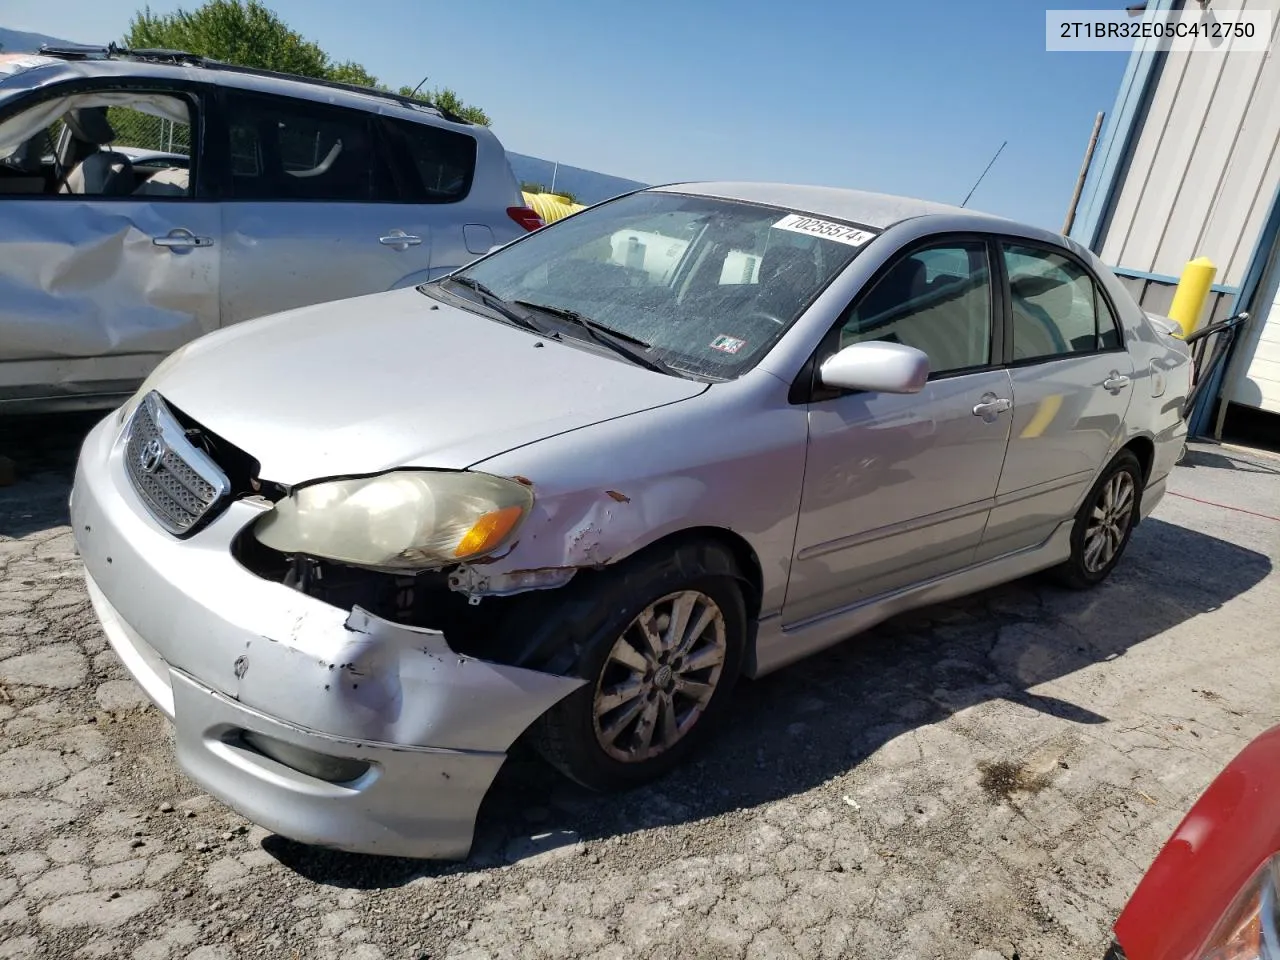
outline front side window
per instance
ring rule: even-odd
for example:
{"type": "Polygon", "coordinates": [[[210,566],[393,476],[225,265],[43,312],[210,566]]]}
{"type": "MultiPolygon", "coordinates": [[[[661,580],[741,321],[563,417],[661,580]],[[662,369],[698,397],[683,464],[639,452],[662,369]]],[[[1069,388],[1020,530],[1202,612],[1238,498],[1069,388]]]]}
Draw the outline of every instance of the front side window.
{"type": "Polygon", "coordinates": [[[900,343],[922,350],[929,358],[931,376],[985,366],[991,362],[992,313],[990,273],[986,243],[979,241],[943,244],[914,252],[898,261],[857,300],[841,322],[839,347],[872,340],[900,343]]]}
{"type": "Polygon", "coordinates": [[[1119,335],[1114,318],[1088,272],[1065,255],[1038,248],[1007,243],[1002,248],[1009,281],[1012,317],[1013,353],[1015,362],[1055,358],[1120,346],[1119,335]]]}
{"type": "Polygon", "coordinates": [[[81,196],[97,198],[182,198],[192,196],[191,159],[195,101],[180,93],[103,89],[44,100],[0,122],[0,197],[11,195],[81,196]]]}
{"type": "Polygon", "coordinates": [[[229,91],[226,98],[230,168],[230,195],[232,199],[352,202],[376,202],[396,199],[388,168],[376,149],[370,117],[360,112],[288,98],[262,96],[229,91]]]}
{"type": "Polygon", "coordinates": [[[535,233],[427,288],[465,295],[464,284],[472,281],[542,325],[557,324],[556,333],[579,340],[592,339],[581,323],[564,315],[569,312],[623,338],[678,374],[715,379],[737,377],[757,362],[828,284],[876,234],[859,226],[788,210],[734,201],[653,191],[634,194],[592,208],[535,233]]]}

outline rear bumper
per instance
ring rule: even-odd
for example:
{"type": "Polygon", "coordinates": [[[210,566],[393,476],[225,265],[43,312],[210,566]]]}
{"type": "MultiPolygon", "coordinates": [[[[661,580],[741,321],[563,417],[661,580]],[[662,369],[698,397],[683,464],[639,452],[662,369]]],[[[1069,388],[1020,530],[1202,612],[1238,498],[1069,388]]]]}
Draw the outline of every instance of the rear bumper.
{"type": "Polygon", "coordinates": [[[232,539],[267,507],[241,500],[187,541],[168,536],[148,515],[125,476],[115,415],[91,431],[82,452],[72,496],[72,521],[94,607],[112,647],[151,699],[175,724],[179,764],[203,788],[260,825],[298,841],[364,853],[433,858],[464,858],[470,847],[476,812],[509,747],[531,721],[582,682],[478,660],[453,653],[441,633],[393,624],[360,611],[347,612],[256,576],[239,565],[229,552],[232,539]],[[339,784],[277,761],[247,744],[245,732],[329,758],[369,764],[362,774],[339,784]]]}
{"type": "Polygon", "coordinates": [[[1147,484],[1144,490],[1140,506],[1140,518],[1144,519],[1151,514],[1166,494],[1168,479],[1174,467],[1185,455],[1188,435],[1186,422],[1179,418],[1153,439],[1154,455],[1147,484]]]}
{"type": "Polygon", "coordinates": [[[1148,484],[1143,493],[1140,508],[1140,519],[1146,519],[1155,509],[1167,492],[1167,476],[1148,484]]]}

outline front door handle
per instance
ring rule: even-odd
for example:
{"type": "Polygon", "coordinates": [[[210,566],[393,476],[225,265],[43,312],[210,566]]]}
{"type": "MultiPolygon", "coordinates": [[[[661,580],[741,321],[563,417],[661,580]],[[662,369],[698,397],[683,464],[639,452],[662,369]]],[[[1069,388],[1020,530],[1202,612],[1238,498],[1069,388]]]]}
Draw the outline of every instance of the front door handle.
{"type": "Polygon", "coordinates": [[[405,250],[412,246],[421,245],[423,241],[421,237],[407,234],[399,230],[393,230],[390,233],[379,238],[379,243],[401,251],[405,250]]]}
{"type": "Polygon", "coordinates": [[[1102,386],[1107,390],[1113,393],[1117,393],[1130,384],[1130,377],[1122,375],[1113,370],[1110,377],[1103,381],[1102,386]]]}
{"type": "Polygon", "coordinates": [[[981,417],[985,420],[992,421],[1001,413],[1010,410],[1013,402],[1006,398],[1001,398],[989,393],[983,396],[982,401],[975,405],[972,411],[974,416],[981,417]]]}
{"type": "Polygon", "coordinates": [[[198,236],[186,228],[175,228],[166,235],[153,238],[153,245],[174,250],[183,250],[197,248],[210,247],[214,245],[214,240],[209,237],[198,236]]]}

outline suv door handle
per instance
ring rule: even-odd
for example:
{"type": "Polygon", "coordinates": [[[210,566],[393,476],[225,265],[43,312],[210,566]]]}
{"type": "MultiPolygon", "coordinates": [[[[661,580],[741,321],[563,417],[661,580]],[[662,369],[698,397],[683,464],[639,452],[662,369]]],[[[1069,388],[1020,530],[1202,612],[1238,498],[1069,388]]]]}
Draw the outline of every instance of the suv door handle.
{"type": "Polygon", "coordinates": [[[172,230],[166,235],[153,238],[153,245],[160,247],[178,250],[183,250],[201,247],[209,247],[214,245],[214,240],[209,237],[198,236],[188,229],[179,227],[172,230]]]}
{"type": "Polygon", "coordinates": [[[1001,413],[1010,410],[1013,404],[1006,398],[999,398],[989,393],[983,396],[982,401],[975,405],[972,411],[974,415],[989,421],[993,420],[1001,413]]]}
{"type": "Polygon", "coordinates": [[[386,246],[390,246],[398,250],[405,250],[412,246],[420,245],[423,241],[421,237],[407,234],[399,230],[393,230],[390,233],[379,238],[379,243],[386,246]]]}
{"type": "Polygon", "coordinates": [[[1130,377],[1122,375],[1115,371],[1113,371],[1110,377],[1103,381],[1102,386],[1107,390],[1113,393],[1117,393],[1130,384],[1130,377]]]}

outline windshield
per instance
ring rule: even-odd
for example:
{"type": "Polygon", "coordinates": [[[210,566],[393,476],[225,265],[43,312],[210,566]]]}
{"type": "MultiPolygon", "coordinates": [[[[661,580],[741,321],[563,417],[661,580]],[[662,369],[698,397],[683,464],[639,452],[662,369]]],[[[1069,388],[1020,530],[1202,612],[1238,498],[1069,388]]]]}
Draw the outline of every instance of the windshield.
{"type": "Polygon", "coordinates": [[[536,233],[455,274],[480,285],[488,293],[527,312],[542,325],[579,340],[591,339],[580,323],[561,323],[576,314],[602,331],[626,337],[634,350],[679,374],[718,379],[736,377],[754,365],[812,301],[874,235],[870,230],[774,207],[663,192],[641,192],[594,207],[536,233]]]}

